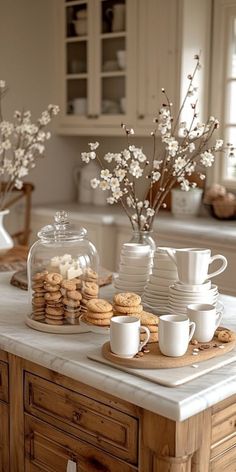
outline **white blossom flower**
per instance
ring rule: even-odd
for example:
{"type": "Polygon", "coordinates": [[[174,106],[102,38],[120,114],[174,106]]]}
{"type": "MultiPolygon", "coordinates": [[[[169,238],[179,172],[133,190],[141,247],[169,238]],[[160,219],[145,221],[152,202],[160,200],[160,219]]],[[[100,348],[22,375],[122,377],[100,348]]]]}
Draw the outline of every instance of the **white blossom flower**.
{"type": "Polygon", "coordinates": [[[105,180],[101,181],[100,180],[99,187],[100,188],[105,191],[105,190],[109,190],[110,187],[108,182],[105,180]]]}
{"type": "Polygon", "coordinates": [[[195,145],[192,141],[188,146],[189,152],[192,153],[195,149],[195,145]]]}
{"type": "Polygon", "coordinates": [[[112,175],[109,170],[110,169],[103,169],[100,174],[101,178],[104,178],[102,179],[106,180],[110,179],[112,175]]]}
{"type": "Polygon", "coordinates": [[[137,178],[141,177],[143,173],[143,168],[142,170],[138,162],[133,160],[132,160],[130,164],[129,170],[130,174],[137,178]]]}
{"type": "Polygon", "coordinates": [[[111,163],[114,156],[114,154],[112,153],[108,153],[104,155],[104,160],[108,162],[109,163],[111,163]]]}
{"type": "Polygon", "coordinates": [[[152,208],[148,208],[146,212],[147,216],[151,216],[150,217],[154,216],[155,212],[156,211],[152,208]]]}
{"type": "Polygon", "coordinates": [[[123,152],[123,156],[126,161],[127,161],[131,158],[131,154],[130,154],[129,150],[125,149],[123,152]]]}
{"type": "Polygon", "coordinates": [[[155,171],[154,173],[153,171],[152,178],[153,182],[157,182],[160,178],[161,177],[161,173],[159,171],[155,171]]]}
{"type": "Polygon", "coordinates": [[[153,163],[153,169],[159,170],[163,161],[161,160],[154,160],[153,163]]]}
{"type": "Polygon", "coordinates": [[[23,182],[21,180],[17,179],[15,181],[15,187],[19,190],[22,188],[23,184],[23,182]]]}
{"type": "Polygon", "coordinates": [[[223,145],[224,141],[222,139],[218,139],[217,141],[216,139],[215,150],[221,149],[223,145]]]}
{"type": "Polygon", "coordinates": [[[121,181],[123,180],[127,173],[128,172],[124,169],[116,168],[114,171],[115,174],[117,178],[121,181]]]}
{"type": "Polygon", "coordinates": [[[112,195],[116,200],[120,199],[123,195],[123,192],[119,189],[121,188],[114,188],[113,192],[112,190],[112,195]]]}
{"type": "Polygon", "coordinates": [[[2,147],[4,150],[8,150],[10,149],[12,145],[11,146],[11,141],[8,139],[6,139],[6,140],[2,142],[2,147]]]}
{"type": "Polygon", "coordinates": [[[100,183],[100,180],[96,179],[98,178],[95,178],[91,179],[90,183],[92,188],[94,189],[97,188],[100,183]]]}
{"type": "Polygon", "coordinates": [[[86,152],[82,152],[81,154],[81,158],[83,162],[88,163],[90,162],[89,154],[91,153],[86,152]]]}
{"type": "Polygon", "coordinates": [[[114,197],[110,196],[109,198],[108,196],[106,200],[108,204],[114,204],[115,202],[115,201],[114,197]]]}
{"type": "Polygon", "coordinates": [[[143,207],[143,202],[141,201],[139,201],[136,206],[137,206],[138,210],[141,210],[143,207]]]}
{"type": "Polygon", "coordinates": [[[96,143],[88,143],[89,146],[92,151],[96,150],[98,148],[99,144],[99,142],[94,142],[96,143]]]}
{"type": "Polygon", "coordinates": [[[209,151],[205,151],[205,152],[201,154],[201,157],[200,162],[206,167],[211,167],[214,161],[214,155],[209,151]]]}

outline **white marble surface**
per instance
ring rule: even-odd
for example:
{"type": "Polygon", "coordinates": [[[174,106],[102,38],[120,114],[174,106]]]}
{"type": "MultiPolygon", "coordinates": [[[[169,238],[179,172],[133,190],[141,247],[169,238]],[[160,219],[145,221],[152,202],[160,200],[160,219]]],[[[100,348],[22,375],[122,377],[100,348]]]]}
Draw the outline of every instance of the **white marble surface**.
{"type": "MultiPolygon", "coordinates": [[[[162,211],[154,223],[153,229],[158,231],[159,236],[166,233],[174,231],[176,235],[194,236],[196,238],[218,242],[223,244],[232,245],[236,250],[236,221],[217,220],[207,214],[200,217],[176,218],[169,212],[162,211]]],[[[59,203],[57,204],[51,204],[47,206],[37,206],[33,208],[33,213],[36,215],[50,216],[52,220],[56,210],[62,209],[68,211],[70,217],[76,220],[86,222],[101,223],[105,225],[113,225],[130,226],[129,220],[123,211],[116,206],[105,206],[80,205],[77,203],[59,203]]]]}
{"type": "MultiPolygon", "coordinates": [[[[14,354],[99,389],[174,420],[183,420],[232,395],[236,393],[236,361],[228,365],[177,388],[168,388],[142,379],[108,366],[103,365],[87,359],[87,353],[102,345],[108,338],[107,336],[89,333],[70,335],[54,335],[35,331],[26,326],[24,322],[25,313],[29,310],[27,293],[9,284],[11,273],[0,273],[0,348],[14,354]]],[[[221,299],[225,305],[226,311],[223,325],[236,330],[236,298],[222,295],[221,299]]],[[[112,290],[108,287],[103,289],[102,296],[109,296],[112,290]]]]}

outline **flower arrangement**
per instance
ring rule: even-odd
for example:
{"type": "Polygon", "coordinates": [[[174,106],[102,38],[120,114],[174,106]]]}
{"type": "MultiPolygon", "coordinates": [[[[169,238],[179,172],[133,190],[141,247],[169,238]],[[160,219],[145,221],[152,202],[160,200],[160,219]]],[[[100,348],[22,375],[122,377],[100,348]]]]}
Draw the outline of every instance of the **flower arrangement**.
{"type": "Polygon", "coordinates": [[[14,120],[12,123],[3,119],[2,106],[2,100],[7,91],[5,80],[0,80],[0,210],[4,209],[6,200],[6,196],[10,193],[13,188],[21,189],[23,185],[22,179],[28,174],[30,169],[35,167],[37,158],[43,157],[45,147],[45,143],[51,136],[50,132],[45,132],[44,129],[50,122],[53,116],[58,114],[60,108],[55,105],[49,105],[46,111],[43,111],[40,117],[35,124],[31,120],[31,115],[30,111],[26,111],[22,112],[18,111],[14,111],[14,120]]]}
{"type": "MultiPolygon", "coordinates": [[[[202,169],[211,167],[214,161],[216,153],[223,150],[223,140],[217,139],[215,143],[211,145],[213,133],[219,126],[218,120],[211,116],[205,124],[198,121],[197,100],[191,99],[197,90],[194,84],[194,79],[200,67],[199,55],[194,56],[196,63],[193,73],[188,76],[189,81],[186,93],[176,118],[172,116],[172,104],[165,90],[162,89],[164,100],[158,114],[154,119],[155,126],[151,134],[153,142],[153,151],[150,160],[141,149],[130,143],[130,138],[134,134],[134,130],[122,124],[124,130],[127,137],[127,147],[119,153],[108,153],[103,156],[103,161],[97,154],[98,142],[89,143],[90,150],[81,154],[82,161],[88,163],[96,158],[101,166],[100,179],[93,178],[90,185],[94,188],[98,187],[102,190],[111,192],[106,201],[110,204],[120,203],[130,220],[133,229],[141,231],[151,230],[155,216],[161,208],[166,207],[165,198],[173,186],[178,183],[183,191],[188,191],[198,185],[194,182],[190,182],[188,176],[197,171],[201,180],[206,179],[202,169]],[[189,125],[181,120],[181,114],[189,99],[191,110],[191,120],[189,125]],[[137,188],[138,179],[144,179],[142,187],[143,194],[140,199],[137,188]],[[162,150],[158,149],[157,142],[158,138],[162,144],[162,150]],[[104,163],[108,162],[108,167],[104,167],[104,163]]],[[[233,152],[233,147],[227,144],[228,151],[233,152]]]]}

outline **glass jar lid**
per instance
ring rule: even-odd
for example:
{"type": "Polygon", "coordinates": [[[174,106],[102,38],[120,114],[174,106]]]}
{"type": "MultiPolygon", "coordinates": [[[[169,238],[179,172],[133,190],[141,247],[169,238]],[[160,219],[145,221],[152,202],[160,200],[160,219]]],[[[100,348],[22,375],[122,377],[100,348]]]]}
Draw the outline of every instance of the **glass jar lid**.
{"type": "Polygon", "coordinates": [[[41,240],[53,242],[70,241],[74,241],[84,239],[87,235],[87,230],[82,227],[78,230],[73,228],[69,221],[68,217],[68,213],[65,211],[57,211],[54,217],[54,224],[45,226],[38,232],[38,236],[41,240]]]}

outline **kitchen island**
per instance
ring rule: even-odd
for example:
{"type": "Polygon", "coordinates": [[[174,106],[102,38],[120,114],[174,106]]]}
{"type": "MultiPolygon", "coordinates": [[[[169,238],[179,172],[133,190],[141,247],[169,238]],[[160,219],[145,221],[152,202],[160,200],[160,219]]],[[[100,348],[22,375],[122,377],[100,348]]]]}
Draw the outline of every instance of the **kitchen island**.
{"type": "MultiPolygon", "coordinates": [[[[101,345],[107,340],[107,336],[91,333],[64,335],[56,335],[34,331],[25,325],[24,318],[29,309],[27,293],[9,285],[11,273],[2,273],[0,279],[0,419],[2,427],[0,431],[0,472],[44,471],[49,472],[67,472],[67,466],[70,471],[133,472],[195,472],[220,471],[236,472],[236,361],[177,388],[168,388],[87,359],[87,353],[101,345]]],[[[221,296],[226,309],[224,326],[236,330],[236,299],[228,296],[221,296]]],[[[109,288],[103,288],[102,296],[109,294],[109,288]]]]}

